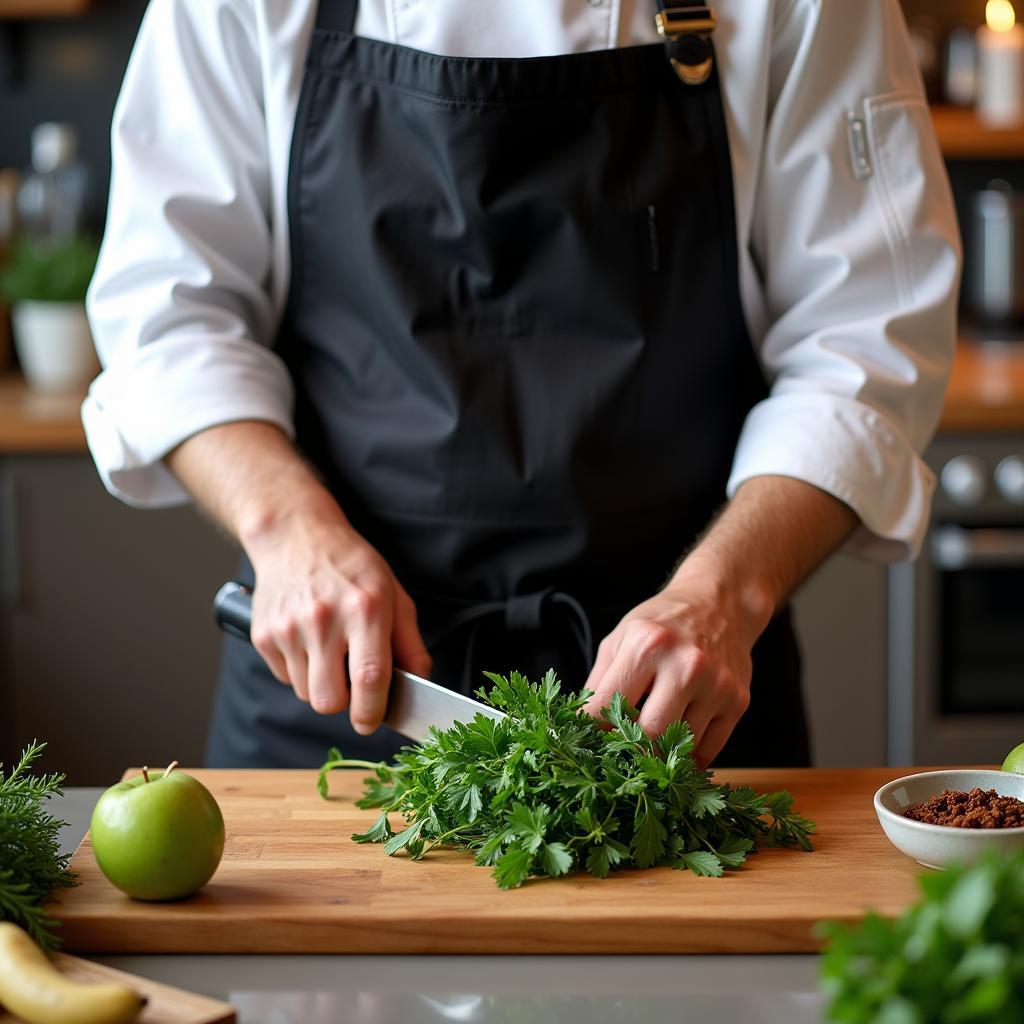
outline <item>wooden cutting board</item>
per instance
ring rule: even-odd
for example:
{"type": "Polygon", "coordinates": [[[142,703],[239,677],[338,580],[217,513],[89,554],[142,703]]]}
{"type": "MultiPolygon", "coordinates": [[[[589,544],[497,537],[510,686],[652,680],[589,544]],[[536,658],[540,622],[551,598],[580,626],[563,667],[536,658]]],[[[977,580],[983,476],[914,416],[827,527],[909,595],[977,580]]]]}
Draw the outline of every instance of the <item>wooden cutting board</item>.
{"type": "MultiPolygon", "coordinates": [[[[116,983],[126,985],[145,996],[148,1001],[141,1014],[136,1019],[135,1024],[235,1024],[236,1016],[234,1009],[228,1004],[68,955],[56,954],[55,965],[60,972],[73,980],[86,983],[116,983]]],[[[20,1019],[9,1015],[0,1006],[0,1024],[17,1024],[20,1019]]]]}
{"type": "Polygon", "coordinates": [[[421,863],[384,855],[380,846],[353,844],[350,834],[366,830],[378,813],[353,807],[366,772],[333,772],[329,802],[316,795],[314,771],[191,771],[211,789],[223,809],[228,836],[224,860],[208,887],[187,900],[166,904],[134,902],[110,885],[98,870],[87,835],[71,862],[82,884],[64,892],[55,910],[66,947],[72,951],[122,953],[529,953],[810,952],[820,947],[812,926],[821,919],[856,920],[869,908],[894,916],[915,899],[918,865],[891,846],[876,821],[871,798],[880,785],[901,773],[898,769],[804,770],[722,770],[715,778],[764,790],[789,789],[798,811],[817,821],[816,851],[767,850],[751,858],[746,867],[716,880],[670,869],[621,871],[602,881],[583,874],[556,880],[532,880],[516,891],[498,891],[487,869],[474,867],[470,855],[434,850],[421,863]]]}

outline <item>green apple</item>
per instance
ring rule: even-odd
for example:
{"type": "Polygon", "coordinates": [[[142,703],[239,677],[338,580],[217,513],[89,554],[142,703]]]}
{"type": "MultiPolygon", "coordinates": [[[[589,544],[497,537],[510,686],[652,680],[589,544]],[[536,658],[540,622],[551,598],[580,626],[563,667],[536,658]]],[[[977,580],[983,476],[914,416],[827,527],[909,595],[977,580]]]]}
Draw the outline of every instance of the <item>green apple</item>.
{"type": "Polygon", "coordinates": [[[1006,757],[1001,767],[1003,771],[1024,774],[1024,742],[1012,749],[1006,757]]]}
{"type": "Polygon", "coordinates": [[[158,902],[186,897],[200,889],[213,875],[224,851],[225,831],[221,811],[213,796],[198,780],[178,770],[176,761],[160,776],[143,769],[143,774],[110,787],[98,800],[91,819],[91,842],[100,869],[112,883],[133,898],[158,902]]]}

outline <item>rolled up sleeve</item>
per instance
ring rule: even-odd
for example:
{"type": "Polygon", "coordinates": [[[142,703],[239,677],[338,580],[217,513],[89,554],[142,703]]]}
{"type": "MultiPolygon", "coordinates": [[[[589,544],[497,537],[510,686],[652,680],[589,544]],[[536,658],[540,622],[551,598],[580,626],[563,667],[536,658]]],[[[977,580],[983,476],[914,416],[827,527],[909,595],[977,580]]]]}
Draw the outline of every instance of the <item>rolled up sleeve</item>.
{"type": "Polygon", "coordinates": [[[165,506],[188,501],[187,494],[161,460],[196,432],[227,422],[249,419],[273,422],[292,435],[292,387],[286,368],[271,348],[277,317],[268,289],[271,268],[270,185],[257,32],[249,0],[153,0],[144,20],[114,116],[112,184],[107,226],[96,274],[88,296],[88,312],[103,370],[90,389],[81,411],[90,449],[106,487],[125,502],[141,506],[165,506]]]}
{"type": "Polygon", "coordinates": [[[937,427],[952,361],[960,264],[959,238],[952,198],[896,0],[851,4],[794,3],[779,3],[771,65],[768,119],[751,236],[751,252],[763,285],[766,327],[755,342],[771,386],[770,396],[751,411],[741,434],[729,483],[730,496],[745,480],[766,474],[803,479],[842,500],[858,514],[860,526],[847,545],[847,551],[883,561],[911,558],[919,551],[927,525],[935,478],[920,457],[937,427]]]}

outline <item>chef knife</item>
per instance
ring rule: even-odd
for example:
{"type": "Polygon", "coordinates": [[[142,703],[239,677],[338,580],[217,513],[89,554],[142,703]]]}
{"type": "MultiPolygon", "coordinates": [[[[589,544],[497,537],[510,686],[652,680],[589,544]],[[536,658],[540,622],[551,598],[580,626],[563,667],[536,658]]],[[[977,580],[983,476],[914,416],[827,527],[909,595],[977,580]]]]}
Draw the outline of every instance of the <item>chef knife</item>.
{"type": "MultiPolygon", "coordinates": [[[[394,668],[384,723],[398,732],[416,741],[424,741],[431,726],[444,730],[456,722],[470,721],[477,713],[498,721],[506,717],[505,713],[473,699],[462,695],[398,668],[394,668]]],[[[217,622],[223,630],[248,641],[250,637],[252,614],[252,594],[249,588],[236,582],[227,582],[215,596],[214,609],[217,622]]]]}

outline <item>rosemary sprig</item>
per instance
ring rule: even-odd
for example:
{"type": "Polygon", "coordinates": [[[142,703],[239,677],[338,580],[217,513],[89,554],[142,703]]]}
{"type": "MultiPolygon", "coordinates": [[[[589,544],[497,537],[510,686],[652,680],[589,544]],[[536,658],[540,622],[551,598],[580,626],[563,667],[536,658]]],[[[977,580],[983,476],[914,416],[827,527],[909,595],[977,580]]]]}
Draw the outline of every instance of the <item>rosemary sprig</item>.
{"type": "Polygon", "coordinates": [[[54,932],[55,924],[47,915],[43,906],[54,890],[74,884],[73,874],[66,871],[69,857],[59,853],[59,831],[66,823],[46,812],[45,803],[50,796],[62,794],[63,774],[33,775],[29,769],[45,748],[45,744],[34,741],[27,746],[10,772],[6,776],[0,763],[0,920],[9,920],[24,927],[38,944],[49,951],[59,944],[54,932]]]}

